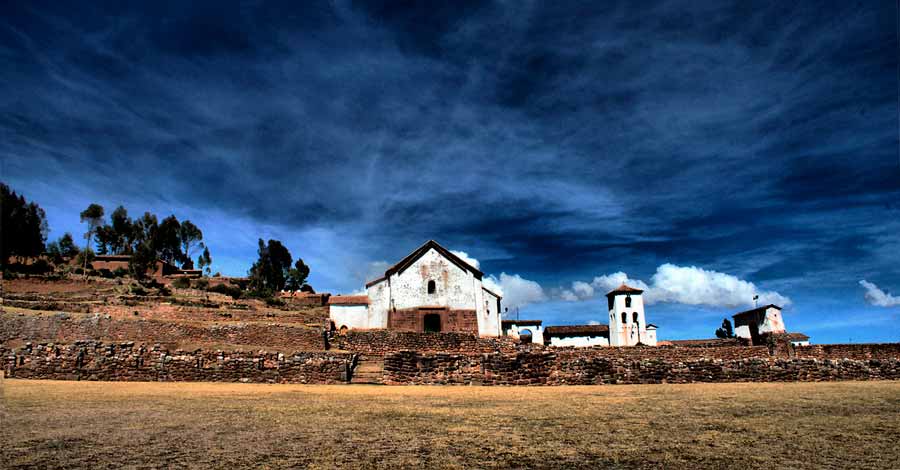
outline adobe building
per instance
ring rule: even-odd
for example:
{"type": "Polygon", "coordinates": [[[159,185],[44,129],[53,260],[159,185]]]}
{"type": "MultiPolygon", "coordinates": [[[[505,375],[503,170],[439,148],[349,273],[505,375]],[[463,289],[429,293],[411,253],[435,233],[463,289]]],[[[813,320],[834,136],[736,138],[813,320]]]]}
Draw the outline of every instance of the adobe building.
{"type": "Polygon", "coordinates": [[[433,240],[429,241],[386,270],[383,276],[366,283],[366,296],[332,296],[329,300],[330,319],[338,329],[384,329],[419,332],[464,332],[486,337],[498,337],[501,333],[500,310],[501,296],[485,288],[482,283],[483,273],[433,240]]]}
{"type": "Polygon", "coordinates": [[[517,339],[521,342],[526,343],[531,343],[544,344],[544,338],[545,330],[543,329],[541,320],[502,320],[501,322],[503,335],[517,339]]]}
{"type": "Polygon", "coordinates": [[[556,347],[580,347],[603,346],[609,346],[609,334],[610,330],[608,325],[567,325],[565,326],[550,326],[545,329],[545,344],[556,347]]]}
{"type": "Polygon", "coordinates": [[[795,345],[809,345],[809,336],[802,333],[787,333],[785,323],[781,311],[782,307],[772,304],[733,314],[734,336],[748,340],[754,345],[763,344],[766,335],[775,335],[786,340],[795,345]]]}

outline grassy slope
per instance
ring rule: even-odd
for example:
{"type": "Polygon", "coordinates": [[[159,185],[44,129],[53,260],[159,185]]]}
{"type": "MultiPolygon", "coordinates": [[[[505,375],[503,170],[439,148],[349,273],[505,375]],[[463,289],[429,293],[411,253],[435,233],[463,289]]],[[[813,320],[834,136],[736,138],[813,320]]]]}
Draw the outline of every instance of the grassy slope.
{"type": "Polygon", "coordinates": [[[894,468],[900,456],[900,382],[835,383],[650,385],[639,386],[519,388],[315,386],[163,383],[96,383],[5,380],[3,391],[0,460],[10,466],[34,465],[39,467],[94,466],[118,467],[124,465],[229,467],[233,466],[392,467],[402,466],[502,468],[506,467],[631,468],[724,468],[728,467],[767,468],[894,468]]]}

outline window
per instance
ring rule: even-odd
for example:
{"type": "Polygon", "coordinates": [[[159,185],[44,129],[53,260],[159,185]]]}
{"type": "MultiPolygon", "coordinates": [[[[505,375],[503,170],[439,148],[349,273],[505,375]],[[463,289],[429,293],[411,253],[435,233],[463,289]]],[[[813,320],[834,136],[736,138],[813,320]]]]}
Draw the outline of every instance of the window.
{"type": "Polygon", "coordinates": [[[624,312],[622,314],[622,323],[625,324],[627,323],[627,314],[628,313],[624,312]]]}
{"type": "Polygon", "coordinates": [[[630,296],[626,296],[625,301],[625,307],[630,309],[632,300],[630,296]]]}
{"type": "Polygon", "coordinates": [[[427,290],[428,294],[434,294],[436,290],[436,285],[434,280],[430,280],[429,282],[428,280],[427,290]]]}
{"type": "Polygon", "coordinates": [[[637,323],[639,317],[637,312],[634,312],[633,315],[633,322],[637,323]]]}

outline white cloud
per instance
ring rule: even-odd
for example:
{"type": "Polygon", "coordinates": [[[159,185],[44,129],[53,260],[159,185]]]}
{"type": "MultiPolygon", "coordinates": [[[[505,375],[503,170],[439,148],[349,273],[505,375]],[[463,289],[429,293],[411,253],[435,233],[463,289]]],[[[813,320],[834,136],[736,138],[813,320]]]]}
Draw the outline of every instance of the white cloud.
{"type": "Polygon", "coordinates": [[[693,266],[687,267],[678,266],[666,263],[658,267],[651,280],[653,285],[645,295],[645,302],[668,302],[695,305],[704,305],[730,307],[753,305],[753,295],[759,295],[759,304],[773,303],[784,307],[792,303],[789,298],[773,291],[761,291],[751,282],[740,279],[733,275],[707,270],[693,266]]]}
{"type": "Polygon", "coordinates": [[[624,271],[595,277],[590,284],[580,281],[573,282],[571,289],[562,290],[559,295],[560,299],[570,301],[587,300],[598,294],[604,294],[624,283],[630,286],[644,290],[644,299],[646,304],[665,302],[693,305],[704,305],[724,307],[733,307],[753,305],[753,295],[759,295],[759,303],[764,304],[772,303],[783,306],[789,305],[792,301],[787,297],[773,291],[761,291],[751,282],[740,279],[735,276],[692,266],[686,267],[666,263],[658,267],[656,273],[652,276],[650,285],[638,279],[630,279],[624,271]]]}
{"type": "Polygon", "coordinates": [[[464,261],[477,269],[480,269],[480,262],[476,259],[469,256],[465,251],[459,251],[451,250],[449,251],[464,261]]]}
{"type": "Polygon", "coordinates": [[[592,320],[588,322],[588,325],[598,325],[602,324],[600,322],[595,320],[592,320]]]}
{"type": "Polygon", "coordinates": [[[537,282],[525,279],[517,274],[510,275],[502,272],[498,278],[492,275],[483,278],[483,283],[485,287],[503,297],[502,305],[509,308],[521,307],[533,303],[547,300],[547,296],[542,288],[537,282]]]}
{"type": "Polygon", "coordinates": [[[891,307],[900,305],[900,296],[894,296],[882,290],[875,284],[866,280],[862,280],[858,283],[866,289],[864,296],[866,301],[872,305],[882,307],[891,307]]]}

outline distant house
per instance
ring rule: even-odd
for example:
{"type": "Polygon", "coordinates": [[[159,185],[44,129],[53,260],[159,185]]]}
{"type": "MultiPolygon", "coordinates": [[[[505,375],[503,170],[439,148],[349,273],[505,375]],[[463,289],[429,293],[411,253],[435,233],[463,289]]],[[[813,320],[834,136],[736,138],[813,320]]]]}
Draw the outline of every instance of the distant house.
{"type": "Polygon", "coordinates": [[[544,331],[541,320],[502,320],[501,325],[502,335],[517,339],[524,343],[531,343],[544,344],[544,331]]]}
{"type": "MultiPolygon", "coordinates": [[[[159,282],[163,282],[180,277],[196,278],[202,276],[202,271],[182,269],[161,260],[156,260],[152,269],[147,271],[147,275],[151,278],[159,282]]],[[[130,255],[117,255],[99,254],[95,256],[89,265],[95,270],[108,270],[113,272],[120,269],[128,271],[129,267],[130,255]]]]}
{"type": "Polygon", "coordinates": [[[387,269],[383,276],[367,283],[365,296],[358,296],[352,308],[346,304],[329,303],[330,317],[336,328],[359,329],[385,329],[420,332],[467,332],[483,336],[500,337],[500,296],[482,285],[483,273],[436,242],[430,240],[394,265],[387,269]],[[362,305],[366,305],[366,315],[362,317],[362,305]],[[362,304],[362,297],[366,298],[367,304],[362,304]]]}
{"type": "Polygon", "coordinates": [[[546,345],[558,347],[579,347],[602,346],[610,346],[609,340],[610,330],[609,325],[568,325],[564,326],[549,326],[544,329],[544,341],[546,345]]]}
{"type": "Polygon", "coordinates": [[[364,329],[379,328],[381,323],[376,320],[374,322],[369,314],[369,298],[365,295],[357,295],[353,296],[332,296],[328,298],[329,313],[333,323],[336,319],[335,328],[339,328],[343,332],[349,329],[364,329]]]}
{"type": "Polygon", "coordinates": [[[809,336],[801,333],[787,333],[785,323],[781,311],[781,307],[773,304],[769,304],[732,315],[735,337],[747,339],[754,345],[760,345],[765,343],[765,337],[771,335],[788,340],[795,345],[809,345],[809,336]]]}

